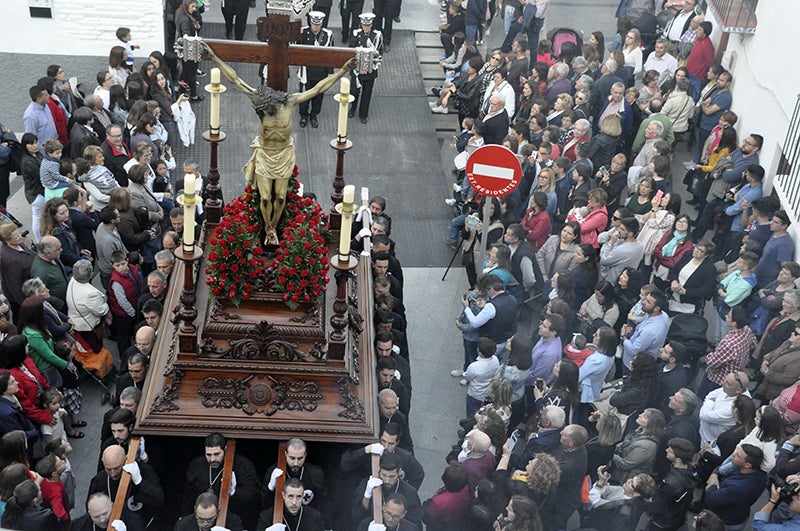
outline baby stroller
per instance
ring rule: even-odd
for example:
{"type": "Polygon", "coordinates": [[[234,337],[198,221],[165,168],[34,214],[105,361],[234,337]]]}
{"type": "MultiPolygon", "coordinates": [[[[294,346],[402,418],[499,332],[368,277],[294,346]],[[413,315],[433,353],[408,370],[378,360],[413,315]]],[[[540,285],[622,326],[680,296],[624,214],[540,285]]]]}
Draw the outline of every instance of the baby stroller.
{"type": "Polygon", "coordinates": [[[555,28],[548,33],[548,38],[553,44],[553,57],[560,57],[562,45],[567,42],[573,43],[577,48],[579,55],[583,44],[581,34],[573,29],[567,28],[555,28]]]}
{"type": "Polygon", "coordinates": [[[708,322],[703,316],[694,314],[677,314],[671,321],[667,336],[667,341],[677,341],[683,344],[686,348],[689,356],[689,360],[692,379],[696,373],[699,359],[706,354],[708,345],[707,335],[708,327],[708,322]]]}
{"type": "Polygon", "coordinates": [[[101,400],[101,404],[111,403],[111,392],[107,384],[113,380],[115,373],[113,365],[113,356],[110,351],[104,348],[98,353],[95,353],[86,341],[81,336],[79,332],[73,335],[75,339],[74,348],[74,362],[79,372],[95,381],[103,390],[103,394],[101,400]]]}

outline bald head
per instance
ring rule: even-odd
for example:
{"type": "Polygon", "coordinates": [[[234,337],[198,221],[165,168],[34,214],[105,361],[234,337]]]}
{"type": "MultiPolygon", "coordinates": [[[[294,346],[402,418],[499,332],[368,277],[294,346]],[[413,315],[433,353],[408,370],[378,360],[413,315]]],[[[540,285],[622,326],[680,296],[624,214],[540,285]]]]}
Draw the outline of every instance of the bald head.
{"type": "Polygon", "coordinates": [[[385,418],[390,419],[397,412],[398,406],[398,398],[395,392],[390,389],[383,389],[378,395],[379,408],[381,415],[385,418]]]}
{"type": "Polygon", "coordinates": [[[491,446],[491,441],[489,436],[485,433],[481,431],[476,431],[470,435],[469,442],[472,452],[483,455],[488,451],[491,446]]]}
{"type": "Polygon", "coordinates": [[[102,458],[103,467],[110,478],[116,480],[120,478],[122,471],[122,466],[124,465],[126,456],[125,451],[120,445],[111,445],[103,451],[102,458]]]}
{"type": "Polygon", "coordinates": [[[152,350],[155,339],[155,330],[149,326],[143,326],[135,333],[135,342],[137,347],[142,354],[149,356],[152,350]]]}
{"type": "Polygon", "coordinates": [[[52,260],[58,257],[61,252],[61,243],[56,237],[48,235],[41,238],[37,248],[37,252],[42,259],[48,260],[52,260]]]}
{"type": "Polygon", "coordinates": [[[104,529],[108,527],[109,521],[113,507],[113,503],[107,494],[103,493],[93,493],[90,497],[87,504],[87,512],[95,526],[99,528],[104,529]]]}

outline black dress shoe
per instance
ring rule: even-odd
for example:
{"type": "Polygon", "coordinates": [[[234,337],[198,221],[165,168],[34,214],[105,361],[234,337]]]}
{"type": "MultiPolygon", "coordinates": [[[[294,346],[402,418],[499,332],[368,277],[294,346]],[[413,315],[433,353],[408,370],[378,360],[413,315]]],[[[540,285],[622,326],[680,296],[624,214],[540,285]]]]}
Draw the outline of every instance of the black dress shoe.
{"type": "Polygon", "coordinates": [[[393,21],[396,23],[400,23],[401,21],[400,17],[399,16],[399,15],[395,17],[394,16],[393,21]]]}
{"type": "Polygon", "coordinates": [[[197,96],[190,97],[189,100],[191,102],[199,102],[204,100],[204,96],[200,95],[195,95],[197,96]]]}
{"type": "Polygon", "coordinates": [[[230,40],[233,39],[233,32],[231,31],[226,31],[226,39],[230,40]]]}
{"type": "Polygon", "coordinates": [[[301,128],[305,128],[307,124],[307,118],[303,116],[303,117],[300,118],[299,124],[301,128]]]}
{"type": "Polygon", "coordinates": [[[697,205],[699,202],[699,200],[693,198],[689,200],[686,203],[690,205],[697,205]]]}
{"type": "Polygon", "coordinates": [[[310,118],[310,123],[312,128],[318,128],[319,126],[318,120],[316,116],[314,115],[313,114],[310,118]]]}
{"type": "Polygon", "coordinates": [[[383,49],[383,53],[386,54],[388,54],[389,53],[391,48],[389,43],[384,43],[383,49]]]}
{"type": "Polygon", "coordinates": [[[367,124],[368,122],[368,117],[366,116],[362,117],[360,117],[360,120],[362,124],[367,124]]]}
{"type": "Polygon", "coordinates": [[[351,104],[351,106],[348,113],[348,117],[352,118],[354,117],[356,112],[356,108],[354,104],[351,104]]]}

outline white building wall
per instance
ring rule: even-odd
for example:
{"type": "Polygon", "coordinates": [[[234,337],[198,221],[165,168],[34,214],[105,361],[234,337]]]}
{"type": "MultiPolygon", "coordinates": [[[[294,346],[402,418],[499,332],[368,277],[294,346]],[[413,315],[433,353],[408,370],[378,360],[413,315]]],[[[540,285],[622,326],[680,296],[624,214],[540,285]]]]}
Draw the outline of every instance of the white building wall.
{"type": "MultiPolygon", "coordinates": [[[[773,178],[779,165],[781,150],[800,89],[800,69],[796,68],[796,39],[800,31],[797,0],[761,0],[756,11],[757,25],[754,35],[731,34],[721,63],[733,73],[734,82],[732,86],[733,110],[738,116],[737,130],[741,139],[752,133],[763,134],[764,144],[760,156],[760,164],[766,169],[765,194],[773,190],[773,178]]],[[[796,259],[800,258],[800,212],[793,212],[786,208],[793,221],[790,231],[796,244],[796,259]]],[[[715,32],[719,31],[719,24],[709,9],[705,16],[715,25],[715,32]]],[[[783,204],[787,205],[786,196],[778,185],[776,189],[783,204]]]]}
{"type": "Polygon", "coordinates": [[[141,46],[137,53],[147,55],[151,50],[163,50],[163,0],[52,0],[35,4],[50,3],[52,7],[52,18],[32,18],[29,12],[29,0],[2,0],[0,23],[0,52],[21,53],[34,53],[48,55],[107,56],[112,46],[119,43],[114,31],[119,27],[131,27],[132,42],[141,46]]]}

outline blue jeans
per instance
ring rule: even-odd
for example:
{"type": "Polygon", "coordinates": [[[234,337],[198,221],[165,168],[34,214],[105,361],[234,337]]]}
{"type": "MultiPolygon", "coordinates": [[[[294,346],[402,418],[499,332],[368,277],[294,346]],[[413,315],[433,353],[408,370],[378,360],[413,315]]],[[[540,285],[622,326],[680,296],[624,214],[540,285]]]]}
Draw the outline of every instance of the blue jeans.
{"type": "Polygon", "coordinates": [[[465,227],[465,221],[468,214],[460,214],[451,220],[449,237],[449,241],[454,245],[458,245],[459,235],[460,231],[465,227]]]}
{"type": "Polygon", "coordinates": [[[477,37],[478,25],[466,25],[465,28],[466,34],[465,34],[467,42],[475,42],[477,37]]]}
{"type": "Polygon", "coordinates": [[[504,24],[504,34],[508,35],[511,25],[513,22],[513,17],[515,12],[515,8],[511,6],[504,6],[504,16],[503,20],[504,24]]]}
{"type": "Polygon", "coordinates": [[[475,413],[479,410],[482,405],[482,400],[477,399],[467,394],[466,397],[466,418],[470,419],[474,417],[475,413]]]}

